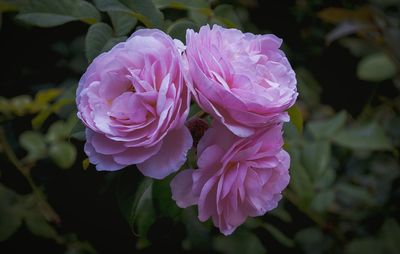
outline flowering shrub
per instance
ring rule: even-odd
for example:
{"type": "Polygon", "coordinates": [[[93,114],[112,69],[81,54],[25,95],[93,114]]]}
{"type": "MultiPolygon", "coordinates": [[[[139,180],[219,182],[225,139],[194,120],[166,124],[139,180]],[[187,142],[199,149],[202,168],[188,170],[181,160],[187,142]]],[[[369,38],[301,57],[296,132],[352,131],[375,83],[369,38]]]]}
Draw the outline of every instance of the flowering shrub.
{"type": "Polygon", "coordinates": [[[328,253],[398,253],[400,240],[399,212],[400,170],[398,159],[400,142],[399,51],[399,6],[395,0],[336,1],[334,5],[330,1],[178,0],[0,0],[0,53],[1,57],[0,138],[0,253],[121,253],[134,252],[277,253],[323,254],[328,253]]]}

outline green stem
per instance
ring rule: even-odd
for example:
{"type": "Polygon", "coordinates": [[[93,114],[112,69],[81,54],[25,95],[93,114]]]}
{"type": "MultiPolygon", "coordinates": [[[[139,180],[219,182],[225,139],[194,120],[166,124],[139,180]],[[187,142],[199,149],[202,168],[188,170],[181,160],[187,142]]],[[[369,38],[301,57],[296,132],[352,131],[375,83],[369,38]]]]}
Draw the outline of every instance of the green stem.
{"type": "Polygon", "coordinates": [[[31,168],[26,166],[22,164],[15,154],[13,150],[8,143],[5,134],[4,129],[0,127],[0,143],[2,147],[5,154],[9,160],[15,167],[25,178],[33,191],[38,200],[38,205],[42,213],[48,221],[58,224],[60,223],[60,219],[58,215],[47,201],[46,197],[45,197],[40,189],[35,183],[30,173],[31,168]]]}

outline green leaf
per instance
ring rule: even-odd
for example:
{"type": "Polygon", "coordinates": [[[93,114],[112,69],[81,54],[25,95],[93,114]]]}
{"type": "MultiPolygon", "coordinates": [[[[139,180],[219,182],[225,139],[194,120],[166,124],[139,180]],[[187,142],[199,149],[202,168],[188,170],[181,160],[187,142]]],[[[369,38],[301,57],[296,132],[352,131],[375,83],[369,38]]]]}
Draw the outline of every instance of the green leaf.
{"type": "Polygon", "coordinates": [[[303,164],[307,171],[313,182],[318,180],[328,167],[331,159],[331,154],[330,143],[326,141],[322,141],[318,142],[309,142],[305,144],[302,150],[302,158],[303,164]]]}
{"type": "Polygon", "coordinates": [[[204,0],[153,0],[153,1],[157,8],[165,8],[184,9],[197,9],[208,8],[209,4],[204,0]]]}
{"type": "Polygon", "coordinates": [[[302,166],[296,153],[292,153],[291,155],[292,159],[291,168],[290,172],[291,176],[290,186],[293,191],[298,194],[302,201],[302,205],[306,205],[311,201],[314,194],[313,185],[310,177],[308,174],[306,169],[302,166]]]}
{"type": "Polygon", "coordinates": [[[359,186],[351,184],[344,183],[340,183],[336,185],[337,197],[342,201],[349,205],[351,205],[355,206],[359,204],[374,205],[375,201],[373,197],[366,188],[359,186]]]}
{"type": "Polygon", "coordinates": [[[20,196],[12,190],[6,187],[0,183],[0,242],[6,240],[16,232],[22,223],[22,214],[18,210],[16,206],[17,202],[20,200],[20,196]]]}
{"type": "Polygon", "coordinates": [[[61,25],[73,21],[79,20],[89,24],[97,23],[101,19],[100,14],[94,6],[87,1],[79,0],[60,0],[56,1],[52,0],[30,0],[28,3],[17,16],[17,19],[29,24],[42,27],[49,27],[61,25]]]}
{"type": "Polygon", "coordinates": [[[396,69],[395,65],[391,59],[387,55],[383,53],[375,53],[362,58],[357,67],[357,76],[362,80],[374,82],[379,82],[384,80],[389,79],[394,77],[396,73],[396,69]]]}
{"type": "Polygon", "coordinates": [[[26,5],[27,0],[0,0],[0,13],[3,12],[9,12],[18,11],[25,3],[26,5]]]}
{"type": "Polygon", "coordinates": [[[93,25],[89,28],[89,29],[85,39],[85,50],[86,56],[89,62],[90,62],[101,53],[103,52],[103,49],[107,42],[112,36],[113,32],[112,28],[107,24],[103,23],[98,23],[93,25]]]}
{"type": "Polygon", "coordinates": [[[295,237],[295,241],[299,243],[301,247],[304,251],[304,253],[311,254],[320,254],[327,253],[327,251],[331,249],[333,244],[333,240],[329,237],[323,234],[323,233],[320,229],[313,227],[309,227],[311,228],[307,228],[303,229],[296,233],[295,237]]]}
{"type": "Polygon", "coordinates": [[[33,160],[44,158],[46,156],[47,148],[44,137],[41,133],[34,131],[26,131],[20,135],[19,138],[19,142],[22,147],[28,152],[28,159],[33,160]]]}
{"type": "Polygon", "coordinates": [[[181,19],[172,23],[167,29],[167,33],[173,38],[181,40],[183,42],[185,42],[186,34],[186,30],[189,29],[197,29],[197,25],[191,21],[186,19],[181,19]]]}
{"type": "Polygon", "coordinates": [[[316,211],[318,212],[322,212],[326,210],[334,201],[335,197],[335,194],[333,190],[322,190],[324,191],[317,192],[311,204],[311,208],[316,211]]]}
{"type": "Polygon", "coordinates": [[[77,152],[75,147],[71,144],[67,142],[56,142],[51,145],[49,150],[49,154],[52,160],[61,168],[66,169],[71,167],[74,163],[76,158],[77,152]]]}
{"type": "Polygon", "coordinates": [[[220,235],[215,237],[213,242],[215,250],[216,250],[222,253],[229,254],[257,254],[266,253],[266,250],[259,240],[255,234],[249,232],[243,231],[238,230],[233,234],[229,236],[222,236],[220,235]]]}
{"type": "Polygon", "coordinates": [[[146,179],[140,185],[136,194],[135,199],[132,206],[131,211],[129,222],[135,232],[137,232],[140,237],[147,238],[147,233],[151,226],[155,221],[155,213],[152,200],[152,191],[153,183],[150,179],[146,179]]]}
{"type": "Polygon", "coordinates": [[[310,122],[307,126],[307,127],[314,136],[314,137],[318,139],[327,138],[331,138],[344,126],[346,121],[347,115],[345,111],[341,111],[332,117],[328,119],[315,121],[310,122]]]}
{"type": "Polygon", "coordinates": [[[176,203],[172,198],[171,190],[170,186],[170,182],[172,179],[172,177],[168,177],[162,180],[155,180],[153,183],[153,188],[152,193],[155,207],[158,212],[157,214],[159,213],[165,216],[167,216],[173,218],[180,214],[181,210],[177,207],[176,203]]]}
{"type": "Polygon", "coordinates": [[[297,105],[293,105],[288,111],[288,113],[290,117],[290,121],[296,126],[297,130],[301,133],[303,132],[303,117],[301,112],[298,106],[297,105]]]}
{"type": "Polygon", "coordinates": [[[394,219],[393,218],[390,218],[386,219],[381,229],[381,230],[380,234],[384,244],[383,246],[385,249],[385,253],[392,254],[397,254],[400,249],[400,226],[398,222],[394,219]]]}
{"type": "Polygon", "coordinates": [[[383,129],[378,124],[374,122],[370,122],[362,125],[356,126],[352,128],[344,129],[340,131],[333,137],[333,141],[337,144],[351,149],[370,150],[388,150],[392,148],[391,144],[383,129]]]}
{"type": "Polygon", "coordinates": [[[130,33],[136,25],[137,23],[137,19],[131,15],[127,13],[123,12],[119,12],[112,11],[108,12],[115,32],[115,36],[119,37],[124,36],[130,33]]]}
{"type": "Polygon", "coordinates": [[[311,72],[304,68],[300,67],[295,70],[298,81],[298,86],[299,96],[306,104],[311,106],[315,106],[319,104],[320,96],[320,95],[322,91],[321,87],[318,83],[314,77],[311,72]]]}
{"type": "Polygon", "coordinates": [[[356,239],[350,242],[346,247],[344,253],[347,254],[361,254],[359,253],[366,254],[373,254],[382,253],[382,249],[380,244],[376,239],[372,238],[363,238],[361,239],[356,239]]]}
{"type": "Polygon", "coordinates": [[[25,221],[26,224],[31,233],[37,236],[47,238],[58,240],[58,235],[54,228],[52,227],[40,213],[29,213],[28,215],[24,217],[25,221]]]}
{"type": "Polygon", "coordinates": [[[118,11],[127,13],[131,15],[144,24],[147,28],[156,28],[163,29],[163,19],[164,19],[163,15],[156,7],[152,1],[132,0],[95,0],[96,6],[102,11],[107,11],[105,12],[114,11],[118,11]]]}
{"type": "Polygon", "coordinates": [[[225,4],[221,4],[216,7],[213,12],[214,14],[214,18],[212,19],[214,22],[222,25],[229,28],[235,28],[242,29],[242,25],[240,19],[237,14],[233,6],[225,4]]]}
{"type": "Polygon", "coordinates": [[[187,239],[191,245],[190,247],[197,250],[210,251],[211,247],[211,243],[212,241],[210,232],[211,230],[210,224],[200,222],[197,217],[197,213],[196,208],[192,206],[187,208],[183,210],[182,214],[182,218],[186,228],[187,235],[187,239]]]}
{"type": "Polygon", "coordinates": [[[45,106],[60,95],[62,91],[62,89],[56,88],[50,88],[52,89],[43,90],[39,91],[35,96],[35,100],[34,101],[37,106],[45,106]]]}
{"type": "Polygon", "coordinates": [[[64,121],[56,121],[58,122],[54,122],[49,128],[46,135],[46,141],[51,143],[68,138],[70,133],[70,129],[68,128],[67,127],[64,121]]]}

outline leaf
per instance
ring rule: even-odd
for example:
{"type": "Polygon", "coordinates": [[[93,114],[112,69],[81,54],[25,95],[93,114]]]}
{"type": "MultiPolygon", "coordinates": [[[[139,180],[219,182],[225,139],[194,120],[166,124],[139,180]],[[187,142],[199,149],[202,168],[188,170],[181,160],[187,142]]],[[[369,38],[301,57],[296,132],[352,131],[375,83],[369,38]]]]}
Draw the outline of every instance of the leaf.
{"type": "Polygon", "coordinates": [[[222,236],[220,235],[215,237],[213,242],[215,250],[216,250],[222,253],[231,254],[257,254],[266,253],[266,250],[259,240],[255,234],[249,232],[243,231],[238,231],[233,234],[229,236],[222,236]]]}
{"type": "Polygon", "coordinates": [[[52,0],[30,0],[28,3],[17,16],[17,19],[29,24],[42,27],[51,27],[61,25],[73,21],[79,20],[89,24],[97,23],[101,19],[100,14],[94,6],[87,1],[79,0],[60,0],[56,1],[52,0]]]}
{"type": "Polygon", "coordinates": [[[163,19],[164,19],[163,15],[156,7],[153,2],[149,0],[145,1],[139,0],[94,0],[96,6],[102,11],[119,11],[127,13],[133,16],[147,27],[150,28],[156,28],[163,29],[163,19]]]}
{"type": "Polygon", "coordinates": [[[290,172],[291,176],[290,186],[293,191],[298,194],[302,201],[302,205],[307,205],[311,200],[314,194],[313,185],[310,177],[308,174],[306,169],[302,166],[300,162],[299,155],[293,152],[291,154],[292,161],[291,164],[291,168],[290,172]]]}
{"type": "Polygon", "coordinates": [[[180,19],[174,22],[168,27],[166,32],[173,38],[178,39],[183,42],[185,42],[186,36],[186,30],[189,29],[197,29],[197,25],[191,21],[186,19],[180,19]]]}
{"type": "Polygon", "coordinates": [[[326,141],[321,141],[317,142],[310,142],[305,144],[302,150],[302,160],[303,164],[312,180],[315,181],[319,180],[321,175],[325,172],[329,165],[331,157],[331,153],[330,144],[326,141]]]}
{"type": "Polygon", "coordinates": [[[28,152],[28,155],[27,155],[30,160],[35,160],[43,158],[46,156],[47,148],[44,137],[41,133],[34,131],[24,131],[19,137],[19,142],[22,147],[28,152]]]}
{"type": "Polygon", "coordinates": [[[369,24],[366,24],[362,22],[354,21],[344,21],[340,23],[335,27],[335,28],[326,35],[326,42],[329,44],[333,42],[334,41],[354,33],[365,32],[368,30],[372,30],[375,27],[369,24]]]}
{"type": "Polygon", "coordinates": [[[313,76],[311,72],[306,69],[301,67],[295,70],[298,81],[298,83],[299,97],[303,99],[303,101],[309,105],[313,106],[319,104],[320,96],[321,92],[322,92],[321,88],[318,83],[313,76]]]}
{"type": "Polygon", "coordinates": [[[343,8],[331,7],[329,7],[317,13],[317,16],[322,20],[326,22],[335,24],[343,21],[350,20],[365,21],[369,21],[372,15],[370,9],[367,7],[362,7],[356,10],[351,10],[343,8]]]}
{"type": "Polygon", "coordinates": [[[400,248],[400,226],[399,224],[396,220],[392,218],[387,218],[389,219],[386,219],[381,229],[380,235],[383,242],[384,243],[383,248],[386,250],[385,253],[392,254],[397,254],[400,248]]]}
{"type": "Polygon", "coordinates": [[[37,106],[45,106],[60,95],[62,91],[62,89],[56,88],[50,88],[52,89],[43,90],[39,91],[35,96],[35,100],[34,101],[37,106]]]}
{"type": "Polygon", "coordinates": [[[314,137],[318,139],[327,138],[332,138],[344,125],[346,121],[347,115],[345,111],[342,111],[328,119],[309,122],[307,126],[310,131],[314,136],[314,137]]]}
{"type": "Polygon", "coordinates": [[[170,185],[170,181],[172,180],[172,177],[168,177],[162,180],[154,180],[152,193],[155,206],[157,213],[168,217],[175,218],[182,211],[177,206],[175,201],[170,197],[172,197],[170,185]]]}
{"type": "Polygon", "coordinates": [[[6,240],[16,232],[22,223],[22,215],[16,208],[16,203],[19,202],[20,196],[12,190],[6,187],[0,183],[0,242],[6,240]]]}
{"type": "Polygon", "coordinates": [[[61,97],[60,99],[55,102],[55,103],[48,107],[43,108],[43,110],[41,110],[39,114],[32,119],[32,127],[35,129],[39,129],[46,120],[52,113],[57,112],[65,106],[75,103],[75,100],[71,98],[63,98],[61,97]]]}
{"type": "Polygon", "coordinates": [[[88,60],[90,62],[102,52],[104,47],[107,42],[112,36],[113,32],[111,27],[107,24],[103,23],[99,23],[92,25],[89,29],[85,39],[85,49],[86,57],[88,60]]]}
{"type": "Polygon", "coordinates": [[[270,224],[262,223],[262,227],[268,231],[278,242],[285,246],[290,248],[294,247],[294,241],[288,237],[278,229],[270,224]]]}
{"type": "Polygon", "coordinates": [[[108,12],[115,32],[115,36],[119,37],[124,36],[130,33],[136,25],[137,23],[137,19],[131,15],[127,13],[123,12],[119,12],[112,11],[108,12]]]}
{"type": "Polygon", "coordinates": [[[56,121],[58,122],[54,122],[49,128],[46,135],[46,141],[51,143],[68,138],[70,133],[70,129],[66,127],[66,125],[64,121],[56,121]]]}
{"type": "Polygon", "coordinates": [[[49,154],[52,160],[61,168],[65,169],[69,168],[74,164],[77,154],[76,148],[71,144],[67,142],[56,142],[51,145],[49,150],[49,154]]]}
{"type": "Polygon", "coordinates": [[[370,193],[369,193],[367,189],[356,185],[344,183],[340,183],[336,185],[337,197],[348,205],[352,205],[355,206],[360,204],[369,205],[374,205],[375,201],[370,193]]]}
{"type": "Polygon", "coordinates": [[[357,75],[359,79],[367,81],[376,82],[380,82],[394,77],[396,73],[396,67],[392,60],[384,53],[376,53],[363,57],[358,64],[357,69],[357,75]]]}
{"type": "Polygon", "coordinates": [[[365,124],[346,129],[340,131],[333,137],[333,141],[337,144],[351,149],[370,150],[388,150],[392,147],[390,142],[383,129],[378,124],[374,122],[370,122],[365,124]]]}
{"type": "Polygon", "coordinates": [[[190,243],[192,249],[204,251],[210,251],[212,246],[210,246],[212,241],[210,232],[211,230],[210,224],[200,222],[197,217],[197,212],[194,206],[183,209],[182,214],[182,220],[186,227],[187,239],[190,243]]]}
{"type": "Polygon", "coordinates": [[[350,242],[346,247],[344,253],[347,254],[357,254],[361,253],[366,254],[373,254],[382,253],[382,249],[380,244],[376,239],[372,238],[363,238],[361,239],[356,239],[350,242]]]}
{"type": "Polygon", "coordinates": [[[137,232],[139,236],[145,238],[147,237],[147,233],[151,226],[155,221],[155,213],[152,201],[152,190],[153,182],[149,179],[145,179],[141,184],[138,189],[136,193],[135,199],[132,206],[129,222],[133,229],[137,232]]]}
{"type": "Polygon", "coordinates": [[[157,8],[161,8],[159,9],[165,8],[184,9],[197,9],[208,8],[209,4],[204,0],[153,0],[153,1],[157,8]]]}
{"type": "Polygon", "coordinates": [[[84,170],[88,169],[88,168],[90,164],[90,162],[88,158],[87,158],[83,160],[82,163],[82,167],[84,170]]]}
{"type": "Polygon", "coordinates": [[[288,111],[289,117],[290,115],[290,120],[296,127],[300,134],[301,133],[303,132],[303,117],[301,112],[298,106],[297,105],[293,105],[288,111]]]}
{"type": "Polygon", "coordinates": [[[322,233],[320,229],[314,227],[311,227],[303,229],[296,233],[295,237],[295,241],[299,243],[304,252],[304,253],[311,254],[319,254],[328,253],[331,248],[332,248],[333,244],[334,244],[332,239],[322,233]]]}
{"type": "Polygon", "coordinates": [[[216,7],[213,12],[214,14],[214,21],[215,19],[217,24],[218,23],[229,28],[235,28],[242,29],[242,25],[240,19],[237,14],[233,6],[225,4],[221,4],[216,7]]]}
{"type": "Polygon", "coordinates": [[[335,197],[335,194],[333,190],[322,190],[324,191],[317,192],[311,204],[311,208],[316,211],[318,212],[322,212],[326,210],[334,201],[335,197]]]}
{"type": "Polygon", "coordinates": [[[46,220],[40,213],[29,213],[28,215],[24,217],[25,222],[27,226],[31,233],[37,236],[47,238],[58,240],[58,234],[55,230],[46,220]]]}
{"type": "Polygon", "coordinates": [[[7,12],[18,11],[25,3],[26,5],[27,0],[0,0],[0,13],[3,12],[7,12]]]}

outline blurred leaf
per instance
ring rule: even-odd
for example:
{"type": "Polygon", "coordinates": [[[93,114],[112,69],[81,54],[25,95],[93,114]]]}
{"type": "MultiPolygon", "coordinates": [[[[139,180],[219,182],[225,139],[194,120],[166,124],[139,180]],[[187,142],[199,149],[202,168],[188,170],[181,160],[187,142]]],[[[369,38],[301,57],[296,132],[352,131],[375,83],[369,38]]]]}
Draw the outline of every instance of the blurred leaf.
{"type": "Polygon", "coordinates": [[[322,20],[326,22],[335,24],[344,21],[348,20],[369,21],[372,15],[370,9],[367,7],[362,7],[356,10],[351,10],[343,8],[333,7],[329,7],[317,13],[317,16],[322,20]]]}
{"type": "Polygon", "coordinates": [[[145,179],[140,185],[136,193],[134,202],[131,208],[131,212],[129,222],[134,230],[140,237],[147,238],[147,233],[150,227],[155,221],[155,213],[152,200],[152,194],[153,182],[149,179],[145,179]]]}
{"type": "Polygon", "coordinates": [[[58,240],[58,235],[54,228],[50,225],[40,213],[29,213],[28,215],[24,217],[25,221],[26,224],[31,233],[37,236],[47,238],[58,240]]]}
{"type": "Polygon", "coordinates": [[[200,9],[189,9],[188,12],[188,18],[189,18],[194,21],[195,24],[199,27],[207,23],[207,21],[209,17],[212,13],[211,11],[207,11],[200,9]]]}
{"type": "Polygon", "coordinates": [[[39,106],[45,106],[60,95],[62,91],[62,89],[56,88],[50,88],[52,89],[43,90],[39,91],[35,96],[35,98],[34,102],[39,106]]]}
{"type": "Polygon", "coordinates": [[[359,253],[368,254],[373,254],[382,253],[382,251],[381,246],[379,242],[373,238],[364,238],[362,239],[356,239],[352,241],[347,245],[344,253],[347,254],[361,254],[359,253]]]}
{"type": "Polygon", "coordinates": [[[153,0],[153,1],[157,8],[165,8],[184,9],[195,9],[208,8],[209,4],[204,0],[153,0]]]}
{"type": "Polygon", "coordinates": [[[161,214],[168,217],[175,218],[181,211],[181,209],[177,207],[176,202],[170,197],[172,197],[170,185],[170,181],[172,180],[172,177],[168,177],[162,180],[154,180],[152,194],[156,210],[157,211],[161,214]]]}
{"type": "Polygon", "coordinates": [[[90,162],[88,158],[87,158],[83,160],[82,163],[82,167],[84,170],[88,169],[88,168],[90,164],[90,162]]]}
{"type": "Polygon", "coordinates": [[[312,134],[313,134],[315,138],[319,139],[324,138],[332,138],[345,124],[347,116],[345,111],[341,111],[332,117],[328,119],[309,122],[307,126],[312,134]]]}
{"type": "Polygon", "coordinates": [[[215,237],[213,242],[215,250],[216,250],[222,253],[229,254],[250,254],[267,253],[264,247],[259,240],[255,234],[249,232],[237,230],[235,233],[229,236],[225,236],[219,235],[215,237]]]}
{"type": "Polygon", "coordinates": [[[374,26],[360,22],[356,21],[344,21],[340,23],[335,27],[335,28],[326,35],[326,42],[329,44],[333,42],[334,41],[354,33],[364,32],[369,29],[374,29],[374,26]]]}
{"type": "Polygon", "coordinates": [[[66,126],[65,122],[61,121],[56,121],[58,122],[54,122],[49,128],[46,135],[46,140],[51,143],[68,138],[70,133],[70,129],[66,126]]]}
{"type": "Polygon", "coordinates": [[[299,155],[296,156],[296,153],[291,153],[292,160],[291,164],[291,168],[290,172],[291,176],[290,186],[293,191],[298,194],[301,199],[302,203],[302,205],[306,205],[311,201],[314,194],[313,185],[310,177],[307,172],[307,171],[300,163],[300,158],[298,158],[299,155]]]}
{"type": "Polygon", "coordinates": [[[216,23],[220,24],[228,28],[235,28],[242,29],[242,25],[240,19],[237,14],[233,6],[225,4],[220,4],[214,9],[213,14],[214,12],[213,20],[214,20],[218,21],[216,23]]]}
{"type": "Polygon", "coordinates": [[[6,187],[0,183],[0,242],[6,240],[16,232],[22,223],[22,214],[18,212],[15,208],[15,203],[18,202],[18,195],[12,190],[6,187]]]}
{"type": "Polygon", "coordinates": [[[89,29],[85,39],[85,49],[86,57],[88,60],[90,62],[101,53],[103,52],[103,49],[108,40],[112,37],[113,32],[112,28],[108,25],[104,23],[98,23],[93,25],[89,28],[89,29]]]}
{"type": "Polygon", "coordinates": [[[40,159],[46,156],[47,148],[44,137],[41,133],[34,131],[24,131],[19,137],[19,142],[22,147],[28,152],[28,155],[27,155],[30,160],[35,160],[40,159]]]}
{"type": "Polygon", "coordinates": [[[302,158],[303,164],[312,180],[314,181],[318,181],[322,175],[329,165],[331,157],[331,153],[330,144],[326,141],[320,141],[318,142],[310,142],[305,144],[302,151],[302,158]]]}
{"type": "Polygon", "coordinates": [[[74,164],[77,154],[76,148],[71,144],[67,142],[56,142],[51,145],[49,150],[49,154],[53,161],[61,168],[65,169],[69,168],[74,164]]]}
{"type": "Polygon", "coordinates": [[[126,40],[128,38],[125,36],[121,36],[123,37],[113,37],[108,40],[104,46],[102,50],[102,52],[105,52],[110,50],[117,44],[126,40]]]}
{"type": "Polygon", "coordinates": [[[299,132],[300,133],[304,132],[303,131],[303,119],[302,114],[298,106],[297,105],[293,105],[288,111],[290,117],[290,121],[294,124],[299,132]]]}
{"type": "Polygon", "coordinates": [[[385,134],[383,129],[375,122],[371,122],[351,128],[344,129],[340,131],[333,137],[333,141],[339,145],[352,149],[369,150],[387,150],[391,149],[391,145],[389,139],[385,134]]]}
{"type": "Polygon", "coordinates": [[[373,205],[374,205],[375,202],[372,196],[368,191],[367,189],[362,187],[351,184],[345,183],[340,183],[335,186],[337,192],[336,196],[342,201],[343,201],[348,205],[352,205],[356,206],[360,204],[373,205]]]}
{"type": "Polygon", "coordinates": [[[120,36],[124,36],[130,33],[136,25],[137,23],[137,19],[131,15],[127,13],[123,12],[114,12],[112,11],[107,13],[109,14],[115,32],[115,36],[120,37],[120,36]]]}
{"type": "Polygon", "coordinates": [[[292,218],[290,214],[284,209],[282,204],[281,201],[278,205],[278,207],[270,211],[268,214],[274,216],[278,218],[284,222],[288,223],[292,222],[292,218]]]}
{"type": "Polygon", "coordinates": [[[0,0],[0,13],[3,12],[7,12],[18,11],[21,7],[21,6],[27,2],[27,0],[0,0]]]}
{"type": "Polygon", "coordinates": [[[150,28],[156,28],[163,29],[163,15],[156,7],[152,1],[148,0],[149,1],[135,0],[94,0],[96,6],[102,11],[118,11],[127,13],[133,16],[147,27],[150,28]]]}
{"type": "Polygon", "coordinates": [[[374,82],[379,82],[384,80],[389,79],[394,77],[396,73],[396,69],[395,65],[391,59],[387,55],[383,53],[375,53],[362,58],[357,67],[357,76],[362,80],[374,82]]]}
{"type": "Polygon", "coordinates": [[[207,227],[207,223],[202,223],[198,220],[196,208],[194,206],[183,209],[182,214],[182,219],[186,227],[187,236],[187,240],[188,240],[191,246],[188,246],[193,249],[206,251],[210,251],[211,247],[211,243],[212,241],[210,231],[210,227],[207,227]]]}
{"type": "Polygon", "coordinates": [[[381,237],[383,241],[383,246],[385,250],[385,253],[392,254],[397,254],[400,249],[400,226],[398,222],[394,219],[393,218],[389,218],[387,219],[386,219],[381,229],[381,237]]]}
{"type": "Polygon", "coordinates": [[[167,29],[167,33],[173,38],[181,40],[183,42],[185,42],[186,34],[186,30],[189,29],[197,29],[197,25],[191,21],[186,19],[179,19],[171,24],[167,29]]]}
{"type": "Polygon", "coordinates": [[[355,56],[359,57],[376,52],[376,49],[368,42],[362,39],[356,38],[344,38],[339,41],[341,45],[345,47],[355,56]]]}
{"type": "Polygon", "coordinates": [[[322,190],[324,191],[317,192],[311,204],[311,208],[316,211],[318,212],[322,212],[326,210],[334,201],[335,197],[335,194],[333,190],[322,190]]]}
{"type": "Polygon", "coordinates": [[[324,235],[320,229],[313,227],[309,227],[311,228],[307,228],[303,229],[296,233],[295,237],[295,241],[299,243],[305,253],[310,254],[319,254],[326,253],[331,249],[333,244],[333,240],[330,238],[324,235]]]}
{"type": "Polygon", "coordinates": [[[294,241],[288,237],[277,228],[273,226],[270,224],[263,223],[261,226],[269,232],[275,239],[276,240],[283,245],[290,248],[294,247],[294,241]]]}
{"type": "Polygon", "coordinates": [[[52,0],[30,0],[16,17],[18,19],[27,23],[30,24],[42,27],[49,27],[61,25],[73,21],[79,20],[89,24],[97,23],[101,19],[100,14],[94,6],[87,1],[79,0],[60,0],[56,1],[52,0]]]}
{"type": "Polygon", "coordinates": [[[298,84],[299,96],[303,101],[309,105],[315,105],[319,103],[319,99],[321,91],[321,88],[313,76],[311,72],[306,69],[301,67],[295,70],[298,81],[298,84]]]}
{"type": "Polygon", "coordinates": [[[48,107],[43,108],[39,113],[39,114],[32,119],[32,127],[35,129],[39,129],[46,120],[52,113],[57,112],[65,106],[75,103],[75,99],[63,98],[61,97],[60,99],[55,102],[55,103],[48,107]]]}

